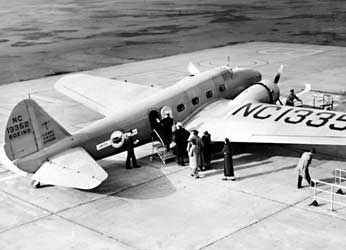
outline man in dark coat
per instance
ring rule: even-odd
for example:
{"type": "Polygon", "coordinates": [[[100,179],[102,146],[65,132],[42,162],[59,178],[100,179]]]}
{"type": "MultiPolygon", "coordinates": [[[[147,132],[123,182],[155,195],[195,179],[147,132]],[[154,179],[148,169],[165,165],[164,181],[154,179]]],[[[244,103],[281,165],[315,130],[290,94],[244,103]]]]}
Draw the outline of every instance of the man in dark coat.
{"type": "Polygon", "coordinates": [[[221,180],[227,180],[227,177],[231,177],[229,178],[233,181],[236,179],[234,175],[233,160],[232,155],[232,151],[230,142],[228,138],[225,138],[225,142],[223,150],[222,150],[224,154],[224,178],[221,180]]]}
{"type": "Polygon", "coordinates": [[[187,148],[188,140],[190,133],[183,127],[182,123],[178,122],[176,125],[177,128],[174,133],[174,139],[176,144],[175,149],[176,157],[178,165],[185,166],[184,157],[187,153],[186,148],[187,148]]]}
{"type": "Polygon", "coordinates": [[[201,139],[202,139],[204,146],[203,150],[204,162],[204,169],[202,170],[206,170],[209,169],[211,160],[211,135],[207,132],[209,131],[205,131],[201,139]]]}
{"type": "Polygon", "coordinates": [[[294,106],[294,100],[300,101],[302,100],[298,98],[300,97],[297,97],[294,91],[294,89],[292,89],[291,88],[290,93],[287,98],[285,105],[290,106],[294,106]]]}
{"type": "Polygon", "coordinates": [[[140,167],[137,163],[134,151],[134,147],[133,136],[130,134],[125,134],[125,144],[127,152],[127,156],[125,168],[127,169],[131,169],[130,162],[132,158],[132,164],[134,168],[138,168],[140,167]]]}
{"type": "Polygon", "coordinates": [[[172,141],[172,127],[174,123],[174,121],[170,116],[169,112],[166,112],[166,117],[161,121],[162,127],[161,126],[162,132],[161,131],[162,139],[166,147],[167,151],[171,150],[170,149],[170,144],[172,141]]]}

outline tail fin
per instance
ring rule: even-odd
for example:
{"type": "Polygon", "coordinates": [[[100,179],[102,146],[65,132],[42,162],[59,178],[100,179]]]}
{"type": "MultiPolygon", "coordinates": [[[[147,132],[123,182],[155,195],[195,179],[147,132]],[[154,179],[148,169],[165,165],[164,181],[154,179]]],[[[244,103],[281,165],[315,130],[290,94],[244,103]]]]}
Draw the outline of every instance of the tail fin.
{"type": "Polygon", "coordinates": [[[7,157],[12,161],[31,154],[55,143],[70,134],[62,127],[32,99],[24,99],[15,106],[7,122],[5,134],[5,144],[4,146],[7,157]]]}

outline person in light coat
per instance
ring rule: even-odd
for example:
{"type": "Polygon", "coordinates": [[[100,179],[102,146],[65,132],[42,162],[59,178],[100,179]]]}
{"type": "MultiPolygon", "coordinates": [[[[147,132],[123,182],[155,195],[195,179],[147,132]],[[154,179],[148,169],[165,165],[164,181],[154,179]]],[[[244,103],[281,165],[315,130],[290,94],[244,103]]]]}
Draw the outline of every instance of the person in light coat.
{"type": "MultiPolygon", "coordinates": [[[[204,149],[204,144],[202,140],[198,135],[198,131],[197,130],[193,130],[190,135],[188,139],[188,141],[191,141],[193,138],[196,142],[196,145],[198,153],[197,164],[198,167],[201,171],[203,168],[204,164],[203,153],[202,153],[204,149]]],[[[190,144],[188,144],[188,149],[189,147],[190,144]]]]}
{"type": "Polygon", "coordinates": [[[309,184],[309,185],[314,186],[314,182],[311,181],[311,178],[309,172],[309,167],[311,163],[312,159],[312,154],[316,152],[315,151],[313,148],[311,151],[304,152],[301,156],[300,160],[298,162],[296,169],[298,173],[298,180],[297,187],[298,189],[302,188],[302,181],[304,177],[309,184]]]}
{"type": "Polygon", "coordinates": [[[189,165],[192,170],[191,176],[196,177],[194,178],[199,178],[198,169],[198,158],[200,153],[196,144],[196,141],[193,137],[189,142],[189,144],[187,148],[189,159],[189,165]]]}

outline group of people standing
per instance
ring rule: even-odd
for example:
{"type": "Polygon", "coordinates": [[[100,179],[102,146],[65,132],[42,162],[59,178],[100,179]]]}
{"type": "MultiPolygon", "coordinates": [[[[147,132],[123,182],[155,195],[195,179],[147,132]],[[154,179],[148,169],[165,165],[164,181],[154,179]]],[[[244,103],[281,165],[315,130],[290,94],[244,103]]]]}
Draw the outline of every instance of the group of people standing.
{"type": "Polygon", "coordinates": [[[189,165],[193,172],[190,174],[196,178],[200,178],[199,177],[198,171],[200,170],[204,171],[208,169],[210,164],[211,158],[211,137],[208,131],[205,131],[201,139],[198,135],[198,131],[197,130],[193,130],[188,139],[188,142],[186,150],[188,154],[189,160],[189,165]]]}
{"type": "MultiPolygon", "coordinates": [[[[210,168],[212,148],[211,145],[211,136],[208,131],[204,131],[202,137],[199,137],[199,132],[196,130],[192,130],[191,133],[184,128],[181,122],[177,122],[174,129],[172,130],[174,120],[170,116],[168,112],[162,122],[162,127],[161,134],[167,151],[170,151],[170,144],[174,139],[175,145],[175,152],[178,165],[185,166],[185,159],[187,155],[189,164],[192,171],[191,176],[199,179],[199,171],[207,170],[210,168]]],[[[309,166],[312,160],[312,154],[316,152],[313,148],[310,152],[304,152],[301,157],[297,165],[298,178],[297,187],[298,189],[302,188],[302,181],[304,177],[309,184],[314,187],[315,183],[311,179],[309,172],[309,166]]],[[[224,141],[224,146],[222,151],[224,155],[224,176],[223,180],[235,180],[233,162],[231,143],[227,137],[224,141]]],[[[135,144],[137,144],[138,140],[134,141],[133,142],[132,133],[127,133],[125,136],[125,145],[128,153],[125,167],[127,169],[131,168],[130,163],[132,161],[133,168],[137,168],[141,167],[137,163],[133,148],[135,144]]]]}
{"type": "MultiPolygon", "coordinates": [[[[174,140],[176,144],[175,149],[176,157],[178,165],[183,166],[185,165],[185,157],[187,153],[189,162],[189,166],[192,170],[191,175],[196,178],[199,178],[199,170],[204,171],[210,168],[212,148],[211,143],[211,136],[208,131],[204,131],[202,137],[199,137],[199,132],[196,130],[192,130],[190,134],[183,126],[181,122],[176,123],[176,129],[174,132],[174,140]]],[[[232,155],[231,145],[228,139],[226,137],[223,151],[225,159],[224,164],[224,176],[223,180],[227,180],[229,176],[231,180],[235,180],[234,173],[232,155]]]]}

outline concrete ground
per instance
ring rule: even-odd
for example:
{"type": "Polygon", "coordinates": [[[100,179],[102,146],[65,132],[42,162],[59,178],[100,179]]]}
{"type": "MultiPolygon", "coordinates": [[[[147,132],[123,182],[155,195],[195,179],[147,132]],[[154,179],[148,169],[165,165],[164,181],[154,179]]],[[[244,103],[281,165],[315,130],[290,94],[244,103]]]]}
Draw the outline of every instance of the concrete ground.
{"type": "MultiPolygon", "coordinates": [[[[142,168],[130,170],[124,169],[124,153],[99,161],[110,176],[99,188],[89,191],[51,186],[35,189],[31,189],[30,178],[19,177],[0,167],[0,249],[100,249],[300,249],[345,249],[346,213],[344,206],[336,206],[334,212],[330,212],[328,202],[320,200],[320,207],[309,207],[312,191],[306,186],[301,190],[296,189],[296,173],[294,169],[300,152],[285,147],[265,145],[245,145],[234,158],[237,181],[221,181],[223,159],[214,159],[211,170],[203,172],[202,178],[197,180],[190,177],[189,167],[179,167],[173,161],[163,167],[158,161],[151,162],[148,157],[151,151],[150,144],[135,150],[142,168]]],[[[238,66],[255,68],[263,72],[264,78],[272,79],[280,63],[286,66],[279,86],[284,94],[291,88],[302,89],[305,83],[311,83],[313,89],[338,93],[339,100],[343,100],[346,48],[326,46],[256,42],[225,47],[89,71],[90,74],[127,80],[136,83],[166,87],[185,76],[187,62],[192,61],[203,70],[227,63],[227,55],[231,57],[231,66],[238,66]]],[[[7,117],[15,104],[28,94],[39,103],[69,131],[74,131],[97,119],[101,116],[58,93],[52,87],[59,76],[0,86],[0,133],[2,138],[7,117]]],[[[345,163],[341,161],[331,161],[313,159],[311,173],[314,178],[332,181],[335,168],[342,168],[345,163]]]]}

